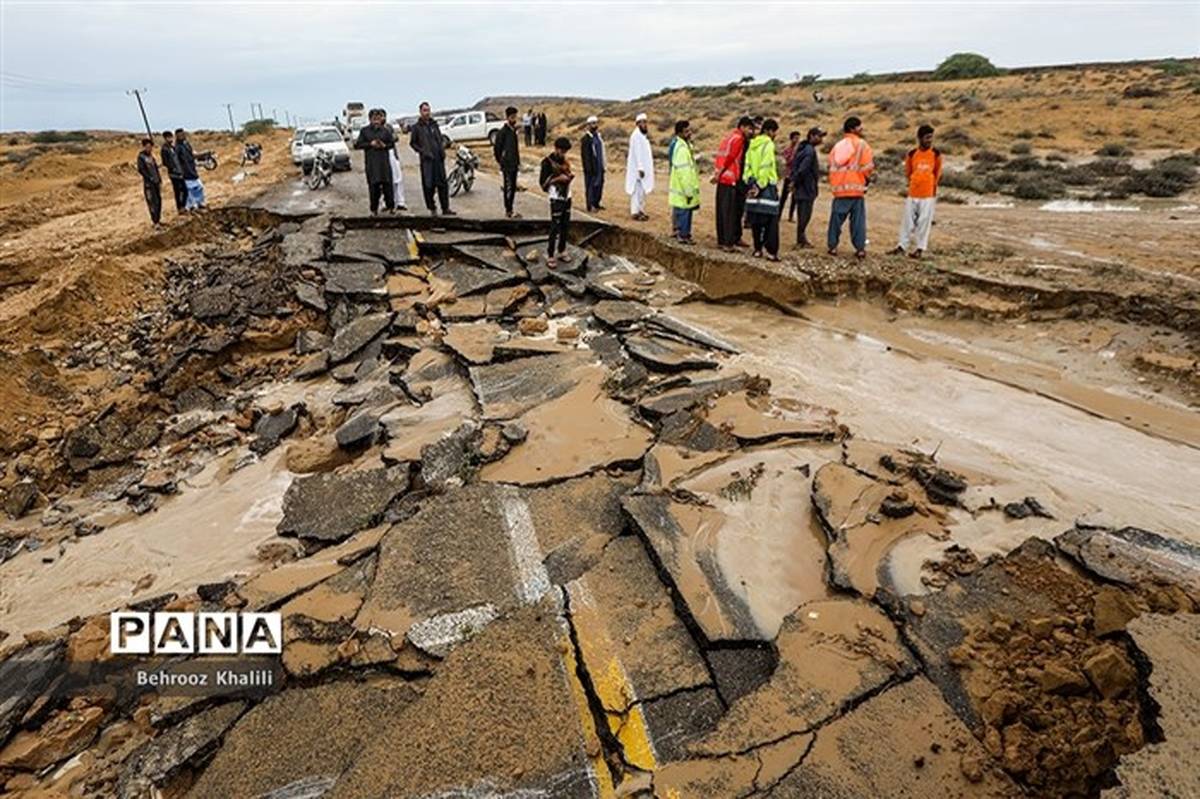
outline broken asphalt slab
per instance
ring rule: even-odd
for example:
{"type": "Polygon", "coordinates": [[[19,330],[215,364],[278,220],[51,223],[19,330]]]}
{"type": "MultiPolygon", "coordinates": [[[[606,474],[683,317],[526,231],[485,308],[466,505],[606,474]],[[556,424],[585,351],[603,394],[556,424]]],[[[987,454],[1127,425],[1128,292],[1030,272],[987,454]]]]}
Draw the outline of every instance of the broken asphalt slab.
{"type": "Polygon", "coordinates": [[[407,490],[409,485],[407,470],[398,468],[378,468],[342,473],[320,473],[295,478],[285,493],[283,501],[283,517],[277,528],[279,534],[333,543],[376,524],[393,501],[407,490]]]}

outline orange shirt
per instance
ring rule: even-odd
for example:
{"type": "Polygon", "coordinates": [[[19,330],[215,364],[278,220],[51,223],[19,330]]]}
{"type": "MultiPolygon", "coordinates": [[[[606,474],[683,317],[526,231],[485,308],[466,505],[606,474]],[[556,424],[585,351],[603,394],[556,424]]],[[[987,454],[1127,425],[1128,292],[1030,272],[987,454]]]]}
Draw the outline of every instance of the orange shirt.
{"type": "Polygon", "coordinates": [[[937,149],[932,147],[926,151],[916,148],[908,152],[905,159],[905,171],[909,182],[908,189],[908,198],[930,198],[936,196],[936,191],[942,172],[942,156],[937,149]]]}

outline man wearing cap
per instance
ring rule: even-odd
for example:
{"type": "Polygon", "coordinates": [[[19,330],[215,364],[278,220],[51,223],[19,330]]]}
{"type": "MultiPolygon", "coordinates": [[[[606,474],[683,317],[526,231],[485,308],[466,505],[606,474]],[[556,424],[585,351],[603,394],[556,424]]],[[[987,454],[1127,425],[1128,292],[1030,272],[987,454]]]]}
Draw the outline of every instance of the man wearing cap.
{"type": "Polygon", "coordinates": [[[630,212],[633,219],[639,221],[646,221],[650,217],[645,213],[646,197],[654,189],[654,175],[651,145],[647,133],[647,117],[645,113],[639,113],[635,119],[635,129],[631,134],[629,142],[625,188],[630,197],[630,212]]]}
{"type": "Polygon", "coordinates": [[[606,162],[605,146],[598,128],[598,117],[593,115],[587,118],[587,128],[581,140],[580,147],[584,176],[585,199],[588,211],[603,210],[601,202],[604,183],[604,174],[606,162]]]}
{"type": "Polygon", "coordinates": [[[811,127],[806,137],[797,147],[792,159],[791,170],[792,190],[798,216],[796,248],[809,248],[813,246],[807,238],[806,229],[811,219],[819,188],[819,169],[816,149],[822,144],[826,132],[818,127],[811,127]]]}

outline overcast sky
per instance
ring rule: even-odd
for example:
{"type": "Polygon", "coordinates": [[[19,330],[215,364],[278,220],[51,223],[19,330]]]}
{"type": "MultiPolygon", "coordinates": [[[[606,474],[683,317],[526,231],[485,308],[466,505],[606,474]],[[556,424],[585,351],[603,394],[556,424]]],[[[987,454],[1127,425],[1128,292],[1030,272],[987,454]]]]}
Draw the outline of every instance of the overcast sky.
{"type": "Polygon", "coordinates": [[[426,97],[437,107],[465,106],[488,94],[565,94],[625,99],[672,85],[727,82],[748,74],[760,79],[931,68],[947,54],[963,50],[982,52],[1000,66],[1196,55],[1200,49],[1200,2],[875,3],[846,0],[837,3],[677,2],[424,3],[375,0],[344,2],[71,2],[0,0],[0,129],[139,128],[140,118],[128,88],[143,88],[152,127],[226,127],[228,101],[239,124],[250,115],[250,102],[260,102],[267,114],[330,118],[350,99],[387,107],[393,116],[409,113],[426,97]]]}

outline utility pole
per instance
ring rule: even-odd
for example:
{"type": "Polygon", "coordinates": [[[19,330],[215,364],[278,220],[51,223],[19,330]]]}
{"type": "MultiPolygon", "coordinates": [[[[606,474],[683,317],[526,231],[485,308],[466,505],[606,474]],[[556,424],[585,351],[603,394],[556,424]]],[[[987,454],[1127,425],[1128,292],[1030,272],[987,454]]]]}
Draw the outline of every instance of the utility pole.
{"type": "Polygon", "coordinates": [[[236,136],[236,131],[234,121],[232,114],[232,103],[225,103],[224,106],[226,107],[229,119],[230,129],[232,134],[236,136]]]}
{"type": "Polygon", "coordinates": [[[135,96],[137,101],[148,137],[153,138],[144,107],[141,95],[147,92],[146,88],[128,90],[125,94],[135,96]]]}

